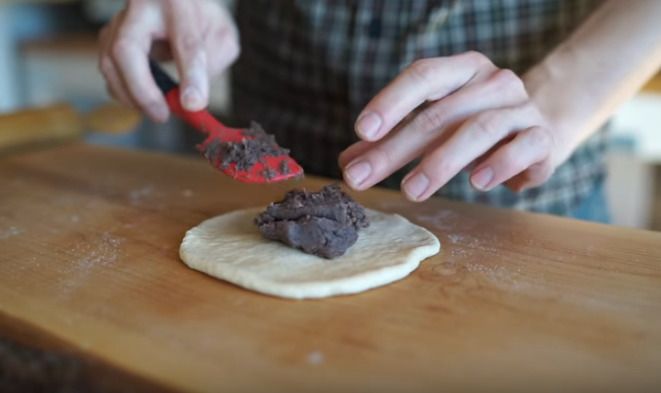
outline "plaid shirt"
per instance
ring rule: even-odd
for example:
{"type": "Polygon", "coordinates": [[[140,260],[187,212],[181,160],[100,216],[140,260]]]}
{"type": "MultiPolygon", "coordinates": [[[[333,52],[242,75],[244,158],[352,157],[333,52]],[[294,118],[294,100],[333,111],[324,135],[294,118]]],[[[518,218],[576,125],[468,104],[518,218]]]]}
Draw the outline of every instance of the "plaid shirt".
{"type": "MultiPolygon", "coordinates": [[[[450,55],[472,50],[485,54],[498,66],[511,69],[520,74],[539,61],[572,31],[600,2],[589,0],[275,0],[238,1],[237,16],[242,42],[242,54],[233,72],[233,90],[235,111],[239,120],[247,124],[251,118],[257,120],[270,132],[275,134],[279,143],[289,148],[308,173],[336,177],[340,176],[337,160],[339,153],[358,139],[353,132],[355,119],[366,103],[408,65],[416,59],[450,55]]],[[[475,191],[470,185],[467,173],[463,170],[436,194],[465,201],[567,215],[603,180],[605,173],[603,159],[606,143],[604,132],[599,132],[583,144],[568,161],[558,168],[552,178],[542,186],[516,194],[501,186],[487,193],[475,191]]],[[[410,165],[383,182],[385,186],[397,187],[410,165]]]]}

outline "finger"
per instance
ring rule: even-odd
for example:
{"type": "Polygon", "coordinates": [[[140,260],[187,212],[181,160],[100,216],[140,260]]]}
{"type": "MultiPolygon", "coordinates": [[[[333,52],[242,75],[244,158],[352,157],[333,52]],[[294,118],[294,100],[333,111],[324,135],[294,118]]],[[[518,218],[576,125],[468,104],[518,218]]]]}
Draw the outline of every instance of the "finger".
{"type": "Polygon", "coordinates": [[[425,200],[446,183],[467,165],[484,154],[493,146],[503,139],[518,130],[525,129],[539,120],[535,117],[530,105],[511,107],[484,111],[464,122],[446,142],[429,154],[422,161],[402,182],[402,188],[408,198],[414,201],[425,200]]]}
{"type": "Polygon", "coordinates": [[[395,130],[379,141],[374,143],[369,150],[362,152],[345,167],[344,177],[348,185],[357,190],[364,190],[379,182],[392,173],[425,152],[441,144],[449,138],[460,122],[469,116],[488,109],[517,104],[521,101],[519,94],[510,93],[504,88],[502,79],[498,77],[485,77],[480,83],[470,84],[449,96],[433,103],[415,115],[409,122],[398,125],[395,130]],[[361,166],[354,166],[360,162],[361,166]]]}
{"type": "Polygon", "coordinates": [[[344,169],[347,164],[354,159],[367,151],[374,146],[374,142],[362,141],[358,141],[350,146],[339,154],[338,163],[340,168],[344,169]]]}
{"type": "Polygon", "coordinates": [[[488,65],[488,60],[482,55],[471,52],[464,54],[448,57],[418,60],[406,69],[368,103],[356,120],[356,132],[362,139],[373,141],[378,139],[387,133],[406,116],[417,107],[427,100],[437,100],[444,97],[460,88],[469,82],[480,70],[488,65]]]}
{"type": "Polygon", "coordinates": [[[162,93],[156,84],[150,71],[148,63],[148,57],[151,41],[151,36],[148,23],[142,23],[137,19],[138,12],[127,14],[126,18],[122,24],[117,30],[112,47],[112,58],[122,80],[124,88],[128,91],[136,105],[155,121],[164,122],[170,113],[162,93]]]}
{"type": "Polygon", "coordinates": [[[505,185],[512,190],[516,192],[524,191],[524,190],[538,186],[544,183],[552,176],[554,169],[549,160],[545,160],[541,162],[533,165],[524,171],[505,182],[505,185]]]}
{"type": "Polygon", "coordinates": [[[98,68],[106,81],[106,88],[110,95],[116,100],[130,107],[137,108],[133,99],[123,86],[123,82],[119,76],[111,56],[110,49],[113,37],[118,26],[124,18],[125,12],[123,11],[116,15],[110,23],[100,30],[99,41],[100,51],[98,64],[98,68]]]}
{"type": "Polygon", "coordinates": [[[199,20],[190,7],[186,6],[184,2],[172,2],[172,7],[168,16],[170,25],[172,29],[170,40],[173,53],[181,80],[181,103],[183,107],[190,111],[202,110],[207,106],[209,97],[209,85],[207,59],[202,35],[193,21],[199,20]]]}
{"type": "Polygon", "coordinates": [[[108,57],[103,57],[100,61],[100,69],[106,80],[107,90],[114,99],[130,107],[138,109],[138,107],[131,96],[125,88],[122,80],[119,76],[112,60],[108,57]]]}
{"type": "MultiPolygon", "coordinates": [[[[340,153],[338,159],[338,163],[340,167],[343,171],[349,163],[353,161],[358,157],[366,153],[377,144],[383,143],[384,139],[380,140],[375,142],[360,140],[350,146],[340,153]]],[[[414,118],[420,108],[418,109],[402,120],[398,126],[399,128],[414,118]]]]}
{"type": "Polygon", "coordinates": [[[218,17],[214,19],[217,21],[209,26],[209,33],[205,32],[205,42],[208,64],[208,69],[209,75],[213,77],[218,75],[224,71],[238,58],[240,51],[240,47],[237,30],[231,15],[226,7],[215,8],[219,13],[218,17]]]}
{"type": "Polygon", "coordinates": [[[208,72],[211,77],[214,77],[225,71],[238,57],[240,52],[240,46],[238,41],[237,34],[234,29],[228,26],[223,26],[214,32],[205,39],[205,45],[208,63],[208,72]]]}
{"type": "MultiPolygon", "coordinates": [[[[546,129],[536,126],[517,133],[514,139],[509,143],[501,147],[483,161],[471,174],[470,181],[475,188],[482,191],[488,191],[547,159],[549,155],[551,142],[546,129]]],[[[527,179],[533,181],[543,181],[547,179],[535,178],[527,179]]],[[[533,175],[541,175],[540,170],[534,171],[533,175]]]]}

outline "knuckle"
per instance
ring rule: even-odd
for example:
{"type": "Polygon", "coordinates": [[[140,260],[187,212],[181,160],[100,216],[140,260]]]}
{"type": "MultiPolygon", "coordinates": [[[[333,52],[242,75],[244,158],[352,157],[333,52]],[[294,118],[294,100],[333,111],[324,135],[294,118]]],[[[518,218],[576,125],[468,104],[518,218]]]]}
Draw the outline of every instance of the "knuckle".
{"type": "Polygon", "coordinates": [[[515,175],[526,169],[526,164],[522,158],[520,154],[516,154],[510,150],[504,154],[500,159],[501,163],[498,166],[502,168],[503,172],[510,174],[510,176],[515,175]]]}
{"type": "Polygon", "coordinates": [[[466,58],[470,60],[477,67],[492,64],[491,60],[485,55],[483,53],[473,50],[471,50],[464,53],[463,54],[466,58]]]}
{"type": "Polygon", "coordinates": [[[128,38],[124,37],[120,37],[111,45],[111,55],[116,59],[123,58],[127,56],[130,50],[132,43],[128,38]]]}
{"type": "Polygon", "coordinates": [[[552,143],[551,137],[546,129],[541,127],[534,127],[528,131],[529,136],[532,144],[546,148],[550,147],[552,143]]]}
{"type": "Polygon", "coordinates": [[[438,183],[443,181],[443,179],[449,178],[453,176],[459,169],[455,163],[447,159],[440,158],[435,162],[429,165],[425,165],[423,169],[433,183],[438,183]]]}
{"type": "Polygon", "coordinates": [[[528,176],[531,182],[531,186],[535,186],[540,185],[549,179],[552,175],[554,171],[551,165],[547,161],[543,161],[530,167],[528,171],[528,176]]]}
{"type": "Polygon", "coordinates": [[[369,160],[372,164],[376,172],[380,172],[391,165],[392,158],[390,153],[384,146],[378,145],[372,149],[369,156],[369,160]]]}
{"type": "Polygon", "coordinates": [[[420,59],[413,62],[410,66],[408,70],[409,75],[418,80],[424,83],[429,83],[436,78],[436,63],[431,59],[420,59]]]}
{"type": "Polygon", "coordinates": [[[498,81],[506,85],[512,84],[515,83],[518,78],[514,72],[512,70],[508,69],[498,69],[494,74],[493,78],[497,81],[498,81]]]}
{"type": "Polygon", "coordinates": [[[489,139],[489,140],[498,138],[500,132],[499,127],[500,119],[500,115],[495,112],[486,112],[477,116],[473,121],[472,127],[477,135],[475,137],[481,137],[489,139]]]}
{"type": "Polygon", "coordinates": [[[474,61],[477,63],[483,63],[489,61],[489,60],[486,56],[479,52],[475,50],[470,50],[466,52],[463,55],[474,61]]]}
{"type": "Polygon", "coordinates": [[[504,86],[505,88],[514,90],[518,92],[525,92],[525,88],[523,82],[519,76],[513,71],[509,69],[500,69],[494,73],[494,80],[500,85],[504,86]]]}
{"type": "Polygon", "coordinates": [[[241,52],[241,47],[236,32],[232,29],[228,27],[223,27],[215,32],[213,35],[205,37],[207,52],[209,57],[212,61],[212,64],[225,64],[230,63],[237,59],[241,52]],[[209,47],[221,47],[223,51],[208,51],[209,47]]]}
{"type": "Polygon", "coordinates": [[[196,34],[190,33],[185,33],[176,39],[177,46],[179,50],[189,54],[195,53],[201,49],[201,42],[199,38],[196,34]]]}
{"type": "Polygon", "coordinates": [[[432,133],[436,131],[444,126],[444,119],[445,117],[440,109],[432,106],[432,107],[425,109],[418,113],[415,117],[413,121],[413,128],[424,134],[432,133]]]}

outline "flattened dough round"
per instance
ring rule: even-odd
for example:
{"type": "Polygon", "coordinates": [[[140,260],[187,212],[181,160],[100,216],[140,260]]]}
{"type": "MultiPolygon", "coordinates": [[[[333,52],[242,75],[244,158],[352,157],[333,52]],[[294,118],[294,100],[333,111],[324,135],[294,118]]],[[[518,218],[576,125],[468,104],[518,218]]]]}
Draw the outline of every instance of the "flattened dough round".
{"type": "Polygon", "coordinates": [[[439,252],[441,243],[432,233],[395,214],[388,214],[366,209],[370,223],[369,227],[360,231],[358,240],[343,256],[330,260],[307,254],[274,241],[264,239],[253,222],[255,216],[263,209],[256,208],[230,212],[207,220],[187,232],[180,247],[180,257],[189,267],[248,289],[275,296],[298,299],[307,298],[319,298],[360,292],[390,283],[403,278],[416,269],[422,260],[439,252]]]}

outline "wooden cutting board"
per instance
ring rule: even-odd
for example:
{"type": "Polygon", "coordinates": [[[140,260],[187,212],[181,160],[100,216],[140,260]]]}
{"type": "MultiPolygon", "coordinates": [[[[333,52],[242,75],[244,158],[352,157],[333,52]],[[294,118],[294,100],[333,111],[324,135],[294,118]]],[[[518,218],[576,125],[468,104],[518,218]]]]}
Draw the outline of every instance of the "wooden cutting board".
{"type": "Polygon", "coordinates": [[[105,363],[163,387],[188,391],[441,391],[464,390],[518,391],[652,391],[661,387],[661,234],[606,226],[553,217],[436,200],[420,204],[408,203],[396,192],[377,189],[354,195],[368,207],[401,214],[438,234],[443,250],[403,281],[361,294],[314,301],[292,301],[256,294],[190,270],[178,258],[178,246],[185,231],[208,217],[236,209],[267,204],[295,185],[317,188],[329,180],[310,179],[298,184],[263,186],[237,184],[216,172],[201,160],[75,144],[0,159],[0,330],[9,335],[28,328],[105,363]]]}

